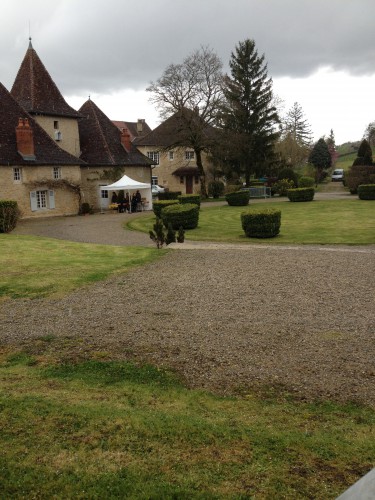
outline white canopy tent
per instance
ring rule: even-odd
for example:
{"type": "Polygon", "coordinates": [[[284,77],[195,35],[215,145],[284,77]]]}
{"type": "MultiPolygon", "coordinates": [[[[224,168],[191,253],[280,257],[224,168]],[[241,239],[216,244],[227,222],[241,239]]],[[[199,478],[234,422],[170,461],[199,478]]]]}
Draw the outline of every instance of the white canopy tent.
{"type": "Polygon", "coordinates": [[[100,187],[102,191],[119,191],[123,190],[128,192],[130,199],[132,194],[138,190],[140,191],[143,199],[145,199],[147,209],[152,209],[152,197],[151,184],[145,183],[140,182],[132,179],[125,174],[123,177],[114,183],[109,185],[100,187]]]}

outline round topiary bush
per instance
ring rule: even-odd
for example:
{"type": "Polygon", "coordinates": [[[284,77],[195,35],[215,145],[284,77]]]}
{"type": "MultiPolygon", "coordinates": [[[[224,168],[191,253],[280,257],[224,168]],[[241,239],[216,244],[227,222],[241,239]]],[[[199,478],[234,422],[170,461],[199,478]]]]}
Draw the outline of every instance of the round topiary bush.
{"type": "Polygon", "coordinates": [[[17,202],[12,200],[0,200],[0,233],[8,233],[15,229],[18,220],[20,216],[20,211],[17,202]]]}
{"type": "Polygon", "coordinates": [[[358,195],[359,199],[364,200],[375,200],[375,184],[368,184],[364,185],[359,185],[358,188],[358,195]]]}
{"type": "Polygon", "coordinates": [[[251,210],[241,213],[241,219],[242,227],[247,237],[256,238],[271,238],[276,236],[280,233],[281,219],[281,211],[276,209],[259,209],[257,210],[251,210]]]}
{"type": "Polygon", "coordinates": [[[178,196],[178,199],[181,204],[193,204],[191,203],[198,205],[200,208],[201,198],[199,194],[184,194],[186,195],[182,195],[178,196]]]}
{"type": "Polygon", "coordinates": [[[165,200],[153,201],[153,211],[155,215],[157,218],[161,218],[161,210],[166,207],[172,205],[179,205],[179,201],[176,199],[168,199],[170,200],[165,200]]]}
{"type": "Polygon", "coordinates": [[[290,189],[287,191],[287,195],[288,199],[292,202],[303,202],[312,201],[314,197],[315,192],[314,188],[310,187],[306,188],[302,188],[290,189]]]}
{"type": "Polygon", "coordinates": [[[248,205],[250,198],[250,194],[249,190],[245,190],[243,191],[238,191],[231,193],[226,194],[225,198],[229,206],[244,206],[248,205]]]}
{"type": "Polygon", "coordinates": [[[166,207],[162,209],[161,214],[161,218],[165,227],[171,224],[174,230],[179,230],[181,226],[184,229],[193,229],[198,226],[199,214],[199,209],[198,205],[194,204],[175,204],[166,207]]]}
{"type": "Polygon", "coordinates": [[[298,183],[298,187],[301,188],[310,187],[314,187],[315,183],[315,181],[313,177],[305,176],[303,176],[299,178],[298,183]]]}

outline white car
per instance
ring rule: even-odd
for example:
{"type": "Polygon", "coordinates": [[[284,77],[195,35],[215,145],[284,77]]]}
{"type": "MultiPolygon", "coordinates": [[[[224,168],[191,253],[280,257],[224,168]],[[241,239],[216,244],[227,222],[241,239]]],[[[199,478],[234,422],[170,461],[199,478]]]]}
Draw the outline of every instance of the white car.
{"type": "Polygon", "coordinates": [[[156,196],[160,193],[164,193],[165,191],[165,189],[164,188],[160,186],[155,184],[156,185],[152,185],[152,195],[156,196]]]}
{"type": "Polygon", "coordinates": [[[342,169],[335,169],[333,172],[332,177],[333,178],[331,178],[333,182],[336,181],[343,181],[344,179],[344,170],[342,169]]]}

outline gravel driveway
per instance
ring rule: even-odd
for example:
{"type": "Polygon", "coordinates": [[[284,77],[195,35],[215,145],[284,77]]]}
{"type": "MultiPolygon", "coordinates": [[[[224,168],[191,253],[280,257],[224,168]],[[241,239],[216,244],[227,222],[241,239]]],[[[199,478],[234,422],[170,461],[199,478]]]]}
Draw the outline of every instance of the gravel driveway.
{"type": "MultiPolygon", "coordinates": [[[[272,385],[286,389],[298,397],[308,399],[319,397],[342,401],[358,401],[375,406],[375,247],[322,247],[316,246],[296,247],[232,245],[186,243],[169,252],[166,257],[123,275],[89,286],[86,294],[80,290],[59,300],[10,300],[1,303],[2,344],[33,345],[36,350],[56,348],[64,356],[147,360],[177,370],[191,387],[204,388],[225,394],[272,385]],[[53,335],[57,339],[49,344],[34,339],[53,335]]],[[[19,234],[40,234],[66,238],[74,231],[76,241],[98,242],[99,234],[111,244],[122,244],[121,239],[133,244],[150,244],[146,235],[125,231],[112,241],[109,228],[129,215],[99,215],[92,216],[39,221],[22,222],[15,232],[19,234]]]]}

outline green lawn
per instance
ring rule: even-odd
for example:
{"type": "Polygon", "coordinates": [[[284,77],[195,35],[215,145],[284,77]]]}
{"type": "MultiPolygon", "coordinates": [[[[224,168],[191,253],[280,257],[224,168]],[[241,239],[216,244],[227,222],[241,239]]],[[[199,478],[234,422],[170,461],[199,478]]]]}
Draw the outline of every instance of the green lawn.
{"type": "MultiPolygon", "coordinates": [[[[264,388],[256,392],[244,386],[236,397],[224,398],[201,391],[188,390],[172,373],[159,368],[112,360],[106,352],[82,353],[80,341],[74,334],[68,339],[49,335],[25,342],[20,346],[0,345],[0,498],[93,498],[158,498],[215,499],[240,498],[333,499],[371,469],[375,458],[375,410],[367,407],[351,404],[342,405],[328,401],[300,402],[278,388],[264,388]]],[[[165,253],[152,248],[129,248],[82,244],[28,236],[0,235],[0,288],[3,298],[33,297],[55,297],[161,256],[165,253]]],[[[213,225],[212,235],[228,231],[226,224],[238,219],[241,210],[228,207],[204,207],[201,220],[213,225]]],[[[325,203],[295,204],[279,203],[301,213],[320,206],[320,215],[325,203]]],[[[341,212],[351,212],[343,219],[354,220],[350,204],[341,206],[341,212]]],[[[363,218],[368,220],[369,203],[357,202],[363,209],[363,218]]],[[[152,218],[143,216],[133,222],[149,223],[152,218]]],[[[328,205],[326,216],[332,217],[332,209],[335,205],[328,205]]],[[[232,241],[243,241],[243,237],[234,235],[232,241]]],[[[132,357],[130,350],[124,357],[132,357]]]]}
{"type": "Polygon", "coordinates": [[[0,266],[1,270],[0,279],[0,299],[6,297],[14,298],[21,297],[55,297],[87,284],[103,279],[113,274],[122,272],[156,258],[163,254],[152,248],[136,247],[121,247],[100,245],[84,244],[52,239],[27,236],[15,236],[11,234],[0,234],[0,266]]]}
{"type": "MultiPolygon", "coordinates": [[[[244,243],[291,244],[341,244],[354,245],[375,244],[375,205],[373,201],[365,201],[356,199],[320,201],[297,203],[292,203],[287,200],[278,202],[252,203],[247,207],[231,207],[227,205],[213,207],[208,205],[201,208],[198,229],[186,231],[185,236],[187,240],[244,243]],[[275,238],[263,240],[246,238],[241,227],[240,214],[245,210],[250,210],[261,206],[281,209],[281,228],[280,235],[275,238]]],[[[132,219],[129,224],[130,228],[146,232],[151,229],[154,221],[154,215],[132,219]]]]}
{"type": "Polygon", "coordinates": [[[161,498],[166,499],[179,498],[246,498],[333,499],[372,468],[375,454],[375,412],[368,408],[347,404],[297,402],[278,392],[259,395],[248,393],[239,397],[225,398],[187,389],[170,373],[150,366],[137,366],[130,363],[89,361],[76,364],[57,364],[52,361],[54,338],[40,338],[38,355],[4,350],[0,355],[0,486],[2,498],[161,498]]]}

